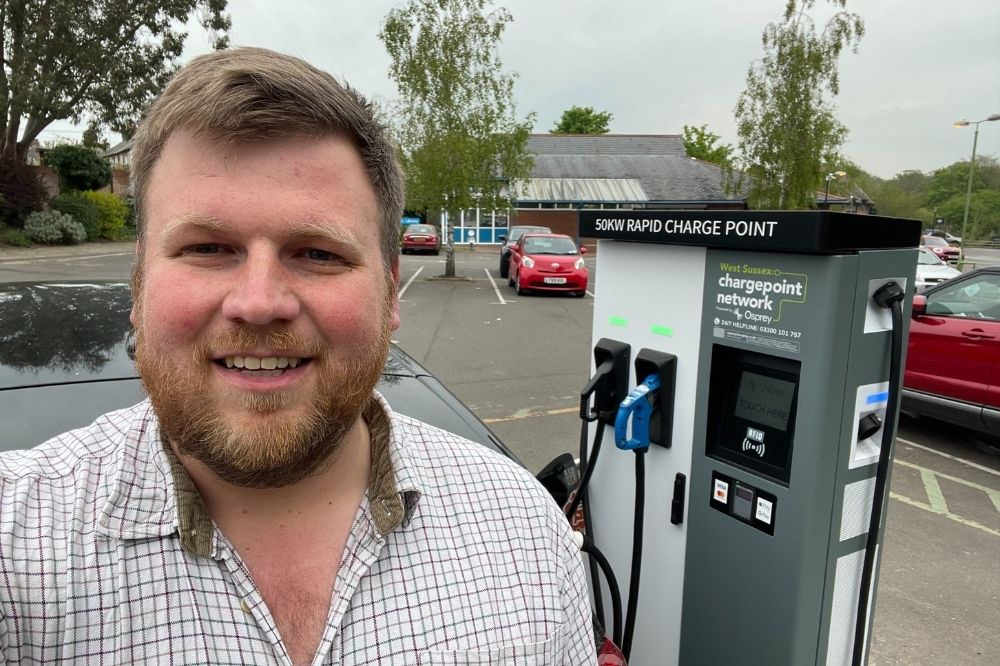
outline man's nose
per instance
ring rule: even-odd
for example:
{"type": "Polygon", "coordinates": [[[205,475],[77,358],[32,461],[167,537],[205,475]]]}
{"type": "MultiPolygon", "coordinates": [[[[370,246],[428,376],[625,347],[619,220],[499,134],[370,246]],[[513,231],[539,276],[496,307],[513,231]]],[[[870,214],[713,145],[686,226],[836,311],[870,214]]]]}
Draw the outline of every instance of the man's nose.
{"type": "Polygon", "coordinates": [[[300,304],[291,284],[291,276],[277,257],[250,254],[241,265],[223,303],[222,313],[228,320],[253,325],[265,325],[277,322],[290,322],[300,313],[300,304]]]}

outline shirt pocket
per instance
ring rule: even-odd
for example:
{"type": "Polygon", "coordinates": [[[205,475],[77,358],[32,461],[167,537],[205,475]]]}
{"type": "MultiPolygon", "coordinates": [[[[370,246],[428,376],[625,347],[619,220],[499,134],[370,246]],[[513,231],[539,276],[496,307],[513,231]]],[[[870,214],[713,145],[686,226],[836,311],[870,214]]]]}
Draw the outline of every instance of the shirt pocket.
{"type": "Polygon", "coordinates": [[[564,631],[561,626],[548,640],[540,643],[492,646],[474,650],[440,651],[426,651],[420,654],[419,666],[549,666],[562,663],[564,647],[563,642],[564,631]]]}

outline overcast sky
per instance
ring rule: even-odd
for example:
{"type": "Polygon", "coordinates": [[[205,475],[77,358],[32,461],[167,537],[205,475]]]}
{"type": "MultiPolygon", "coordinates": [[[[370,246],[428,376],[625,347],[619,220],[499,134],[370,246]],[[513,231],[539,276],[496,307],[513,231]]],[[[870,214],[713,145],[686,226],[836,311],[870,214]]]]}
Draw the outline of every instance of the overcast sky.
{"type": "MultiPolygon", "coordinates": [[[[684,125],[706,125],[728,143],[737,143],[733,110],[750,63],[763,55],[760,37],[766,24],[779,19],[786,0],[507,0],[493,3],[507,8],[514,16],[499,50],[505,70],[516,73],[515,100],[519,117],[535,112],[534,132],[550,131],[564,110],[575,104],[613,113],[610,131],[621,134],[679,134],[684,125]]],[[[848,9],[861,15],[867,26],[857,54],[845,52],[840,60],[841,92],[834,101],[837,116],[850,132],[843,154],[871,173],[887,178],[909,168],[927,172],[971,156],[974,128],[955,129],[951,124],[958,119],[980,120],[1000,111],[1000,0],[848,0],[848,9]]],[[[403,3],[397,0],[229,0],[232,44],[262,46],[298,55],[344,79],[369,96],[391,100],[397,93],[387,74],[389,59],[377,34],[388,10],[403,3]]],[[[977,153],[1000,157],[1000,121],[981,125],[977,153]]],[[[192,29],[184,57],[210,50],[208,37],[192,29]]],[[[816,18],[829,15],[828,3],[818,0],[816,18]]]]}

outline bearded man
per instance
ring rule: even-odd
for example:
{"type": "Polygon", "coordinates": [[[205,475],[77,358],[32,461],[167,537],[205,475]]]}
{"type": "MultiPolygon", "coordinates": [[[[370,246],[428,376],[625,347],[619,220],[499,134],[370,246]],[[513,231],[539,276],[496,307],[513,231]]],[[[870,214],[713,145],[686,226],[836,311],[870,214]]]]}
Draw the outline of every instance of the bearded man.
{"type": "Polygon", "coordinates": [[[403,201],[402,180],[391,143],[361,95],[299,59],[247,47],[199,57],[179,72],[147,113],[132,146],[132,186],[140,221],[133,285],[136,362],[149,399],[24,452],[3,453],[0,463],[4,531],[0,540],[0,652],[14,663],[346,664],[594,664],[589,604],[580,558],[560,510],[528,473],[485,448],[396,413],[374,389],[387,356],[390,332],[398,327],[398,231],[403,201]]]}

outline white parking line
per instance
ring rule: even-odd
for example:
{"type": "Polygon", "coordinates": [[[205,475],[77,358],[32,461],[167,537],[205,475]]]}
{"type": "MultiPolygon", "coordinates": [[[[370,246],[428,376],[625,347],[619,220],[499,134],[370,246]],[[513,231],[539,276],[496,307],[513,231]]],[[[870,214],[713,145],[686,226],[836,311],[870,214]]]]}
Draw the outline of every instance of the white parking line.
{"type": "Polygon", "coordinates": [[[1000,471],[995,470],[973,462],[965,460],[949,454],[944,453],[902,438],[896,438],[898,442],[923,450],[966,465],[975,469],[989,473],[1000,477],[1000,471]]]}
{"type": "Polygon", "coordinates": [[[489,269],[484,268],[484,272],[486,273],[487,277],[491,283],[496,294],[499,300],[501,305],[506,305],[506,301],[501,294],[497,285],[490,273],[489,269]]]}
{"type": "Polygon", "coordinates": [[[398,294],[398,298],[401,299],[410,285],[416,278],[424,268],[422,265],[414,274],[405,284],[398,294]]]}

